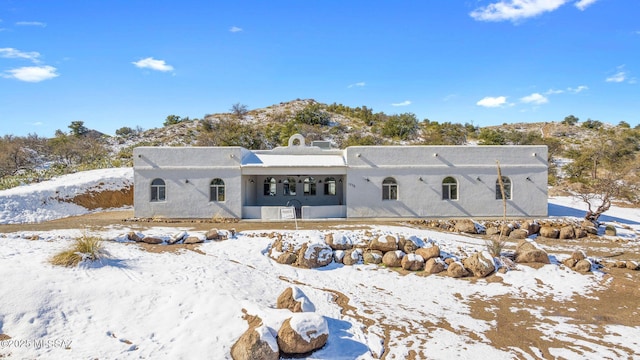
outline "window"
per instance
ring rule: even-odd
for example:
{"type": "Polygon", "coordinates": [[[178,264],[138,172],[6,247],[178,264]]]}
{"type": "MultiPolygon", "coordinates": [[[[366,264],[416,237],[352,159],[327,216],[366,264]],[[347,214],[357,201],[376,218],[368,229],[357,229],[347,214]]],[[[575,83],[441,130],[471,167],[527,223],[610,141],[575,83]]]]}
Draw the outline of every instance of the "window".
{"type": "Polygon", "coordinates": [[[398,196],[398,190],[397,183],[395,179],[390,177],[388,177],[383,180],[382,187],[382,199],[385,200],[397,200],[398,196]]]}
{"type": "Polygon", "coordinates": [[[327,177],[329,178],[325,178],[324,191],[324,195],[336,195],[336,182],[335,178],[331,177],[327,177]]]}
{"type": "Polygon", "coordinates": [[[158,201],[165,201],[166,199],[166,186],[164,180],[160,179],[154,179],[151,183],[151,201],[157,202],[158,201]]]}
{"type": "Polygon", "coordinates": [[[294,178],[288,178],[283,181],[283,194],[286,195],[291,196],[295,196],[296,194],[296,182],[294,178]]]}
{"type": "Polygon", "coordinates": [[[458,188],[457,181],[452,177],[447,177],[443,180],[442,187],[442,199],[445,200],[457,200],[458,198],[458,188]]]}
{"type": "Polygon", "coordinates": [[[308,177],[304,179],[303,186],[303,192],[305,196],[312,196],[316,195],[316,183],[314,178],[312,177],[308,177]]]}
{"type": "Polygon", "coordinates": [[[276,194],[276,179],[272,177],[269,177],[265,179],[264,184],[264,193],[263,191],[264,196],[275,196],[276,194]]]}
{"type": "Polygon", "coordinates": [[[210,201],[221,202],[225,201],[225,185],[223,180],[218,178],[211,180],[210,189],[210,201]]]}
{"type": "MultiPolygon", "coordinates": [[[[502,179],[506,199],[511,200],[512,198],[512,185],[510,179],[507,177],[503,176],[502,179]]],[[[496,181],[496,199],[498,200],[502,200],[502,193],[500,187],[500,182],[498,178],[496,181]]]]}

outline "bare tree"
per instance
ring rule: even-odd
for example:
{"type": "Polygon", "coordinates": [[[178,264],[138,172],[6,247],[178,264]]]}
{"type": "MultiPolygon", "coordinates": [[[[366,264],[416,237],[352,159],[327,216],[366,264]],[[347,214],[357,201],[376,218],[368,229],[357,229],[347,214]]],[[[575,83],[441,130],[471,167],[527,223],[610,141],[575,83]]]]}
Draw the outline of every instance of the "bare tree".
{"type": "Polygon", "coordinates": [[[234,116],[235,116],[240,120],[241,120],[246,116],[248,112],[248,106],[240,103],[236,103],[234,104],[233,104],[230,110],[234,116]]]}

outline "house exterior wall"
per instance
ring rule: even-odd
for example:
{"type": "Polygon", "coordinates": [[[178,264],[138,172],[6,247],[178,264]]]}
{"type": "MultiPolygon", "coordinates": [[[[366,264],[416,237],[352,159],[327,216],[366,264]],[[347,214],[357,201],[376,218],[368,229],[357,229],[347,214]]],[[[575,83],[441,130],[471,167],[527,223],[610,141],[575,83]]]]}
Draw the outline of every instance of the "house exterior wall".
{"type": "Polygon", "coordinates": [[[503,216],[503,201],[496,199],[497,162],[499,160],[502,174],[510,179],[512,184],[512,199],[507,201],[507,216],[543,217],[547,215],[547,146],[483,146],[479,147],[459,146],[378,146],[374,147],[350,147],[346,149],[346,161],[348,165],[346,196],[347,218],[372,217],[382,218],[405,217],[484,217],[503,216]],[[456,179],[458,188],[458,200],[442,200],[442,182],[448,175],[456,179]],[[388,177],[394,178],[398,186],[398,200],[382,200],[382,181],[388,177]]]}
{"type": "Polygon", "coordinates": [[[243,185],[240,165],[243,152],[248,151],[239,147],[223,147],[217,148],[195,147],[182,148],[168,147],[139,147],[134,149],[134,217],[194,218],[230,217],[235,218],[242,218],[242,189],[243,185]],[[225,187],[225,201],[220,202],[210,201],[210,183],[215,178],[223,179],[225,187]],[[166,201],[151,201],[151,182],[156,178],[164,180],[166,185],[166,201]]]}
{"type": "Polygon", "coordinates": [[[275,149],[271,152],[254,152],[238,147],[142,147],[134,149],[134,213],[136,217],[197,218],[223,217],[277,219],[279,208],[290,204],[302,209],[308,218],[322,217],[326,214],[338,214],[342,217],[355,218],[470,217],[497,217],[503,215],[503,201],[496,198],[497,160],[503,175],[511,180],[512,198],[507,201],[507,217],[543,217],[547,215],[547,146],[360,146],[339,150],[325,150],[299,145],[275,149]],[[303,183],[296,182],[296,196],[283,195],[283,181],[288,176],[304,181],[304,177],[311,176],[324,183],[317,183],[315,196],[303,195],[303,183]],[[215,177],[224,180],[226,197],[224,201],[210,201],[210,183],[215,177]],[[163,201],[151,201],[151,183],[156,178],[165,180],[167,198],[163,201]],[[457,199],[443,199],[442,181],[450,176],[456,179],[458,192],[457,199]],[[383,181],[389,176],[397,182],[397,199],[382,200],[383,181]],[[265,196],[263,192],[264,180],[272,176],[277,179],[277,196],[265,196]],[[324,196],[325,178],[330,176],[343,181],[336,184],[337,195],[324,196]],[[258,158],[265,153],[278,156],[258,158]],[[336,159],[343,159],[343,165],[336,164],[336,159]],[[305,159],[315,159],[313,165],[305,159]]]}

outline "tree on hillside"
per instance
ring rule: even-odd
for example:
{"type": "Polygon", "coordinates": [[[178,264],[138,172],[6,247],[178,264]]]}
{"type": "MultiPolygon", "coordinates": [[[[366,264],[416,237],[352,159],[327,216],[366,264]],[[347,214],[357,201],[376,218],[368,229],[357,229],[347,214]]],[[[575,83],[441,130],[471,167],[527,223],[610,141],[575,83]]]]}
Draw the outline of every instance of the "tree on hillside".
{"type": "Polygon", "coordinates": [[[10,135],[6,135],[2,138],[0,138],[0,178],[2,177],[16,174],[18,171],[27,169],[35,163],[36,151],[28,147],[26,139],[21,137],[17,137],[10,135]]]}
{"type": "Polygon", "coordinates": [[[163,124],[164,127],[177,124],[183,121],[184,121],[180,116],[174,115],[173,114],[167,116],[164,123],[163,124]]]}
{"type": "Polygon", "coordinates": [[[381,131],[383,135],[403,140],[407,140],[413,137],[417,132],[419,128],[419,123],[417,117],[412,113],[402,113],[404,114],[393,115],[389,116],[382,127],[381,131]]]}
{"type": "Polygon", "coordinates": [[[480,146],[481,145],[504,145],[507,143],[505,135],[503,131],[498,130],[494,130],[487,128],[482,128],[478,136],[480,146]]]}
{"type": "Polygon", "coordinates": [[[296,113],[294,118],[296,122],[304,124],[325,126],[329,125],[330,119],[331,119],[330,114],[323,110],[318,103],[314,103],[307,106],[301,110],[296,113]]]}
{"type": "Polygon", "coordinates": [[[72,121],[70,125],[68,126],[71,130],[71,134],[75,136],[81,136],[86,134],[89,130],[88,128],[84,126],[84,122],[82,121],[72,121]]]}
{"type": "Polygon", "coordinates": [[[241,120],[246,116],[248,112],[248,106],[240,103],[236,103],[234,104],[233,104],[230,110],[233,115],[238,119],[241,120]]]}
{"type": "Polygon", "coordinates": [[[578,118],[573,115],[569,115],[568,117],[567,115],[561,123],[567,125],[572,126],[576,124],[579,120],[579,118],[578,118]]]}

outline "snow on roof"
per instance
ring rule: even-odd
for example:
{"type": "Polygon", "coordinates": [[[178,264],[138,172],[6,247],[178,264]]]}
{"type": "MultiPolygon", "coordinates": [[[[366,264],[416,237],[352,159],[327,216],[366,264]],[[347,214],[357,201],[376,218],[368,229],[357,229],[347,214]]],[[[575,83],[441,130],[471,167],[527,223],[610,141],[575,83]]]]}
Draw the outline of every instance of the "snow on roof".
{"type": "Polygon", "coordinates": [[[273,154],[251,153],[244,158],[242,162],[242,167],[337,167],[335,166],[342,167],[346,166],[345,160],[342,155],[330,154],[315,155],[307,154],[273,154]]]}

